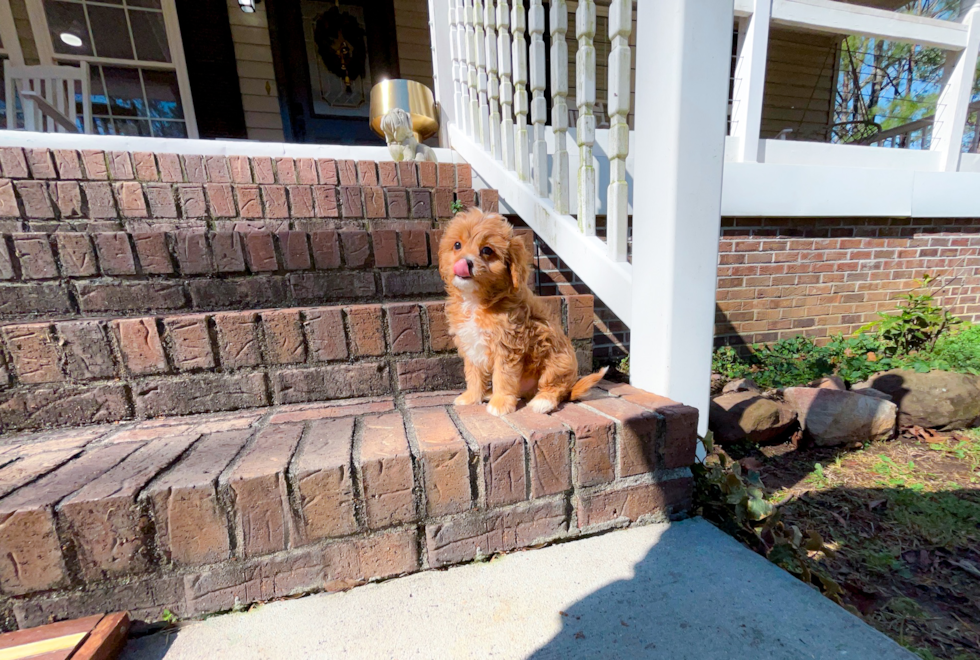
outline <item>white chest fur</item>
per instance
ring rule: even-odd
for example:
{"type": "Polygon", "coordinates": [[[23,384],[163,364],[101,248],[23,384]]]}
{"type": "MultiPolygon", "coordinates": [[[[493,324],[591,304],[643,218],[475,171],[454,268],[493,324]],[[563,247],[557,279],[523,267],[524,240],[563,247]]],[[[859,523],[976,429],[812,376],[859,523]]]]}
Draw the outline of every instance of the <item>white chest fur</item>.
{"type": "Polygon", "coordinates": [[[488,366],[488,345],[486,332],[477,325],[475,318],[476,307],[474,303],[465,300],[462,306],[463,316],[463,322],[455,329],[464,357],[476,366],[483,368],[488,366]]]}

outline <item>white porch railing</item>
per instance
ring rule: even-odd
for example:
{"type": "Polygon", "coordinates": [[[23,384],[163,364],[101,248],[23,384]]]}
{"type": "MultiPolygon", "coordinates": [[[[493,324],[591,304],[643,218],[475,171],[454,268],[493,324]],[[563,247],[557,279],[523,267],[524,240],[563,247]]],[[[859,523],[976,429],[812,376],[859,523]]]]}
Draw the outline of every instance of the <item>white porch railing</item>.
{"type": "Polygon", "coordinates": [[[429,0],[437,99],[449,120],[444,141],[459,153],[631,329],[631,377],[635,384],[699,407],[705,430],[714,310],[714,291],[720,215],[980,215],[980,157],[960,153],[980,39],[980,4],[958,22],[921,18],[830,0],[661,0],[637,3],[635,132],[629,132],[632,0],[611,0],[609,11],[608,97],[596,99],[595,2],[579,1],[573,26],[578,45],[574,64],[576,125],[570,136],[566,31],[570,30],[565,0],[551,0],[551,127],[547,127],[543,0],[530,0],[525,22],[524,0],[429,0]],[[770,24],[843,34],[862,34],[947,49],[950,66],[932,124],[930,149],[922,152],[759,139],[770,24]],[[725,137],[734,20],[740,22],[730,134],[725,137]],[[611,122],[608,131],[596,131],[595,102],[604,102],[611,122]],[[596,210],[605,211],[606,241],[596,236],[596,210]],[[628,212],[633,208],[632,263],[627,262],[628,212]],[[512,84],[516,127],[508,116],[512,84]],[[503,114],[496,110],[498,76],[503,114]],[[568,152],[569,137],[578,145],[577,154],[568,152]],[[528,131],[528,90],[531,97],[528,131]]]}

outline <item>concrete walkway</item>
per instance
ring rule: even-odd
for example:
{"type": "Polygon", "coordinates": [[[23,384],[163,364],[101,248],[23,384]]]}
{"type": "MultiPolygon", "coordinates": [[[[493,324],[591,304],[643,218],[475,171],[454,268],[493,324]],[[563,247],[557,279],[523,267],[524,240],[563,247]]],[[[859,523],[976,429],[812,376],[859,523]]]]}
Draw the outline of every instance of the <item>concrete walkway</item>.
{"type": "Polygon", "coordinates": [[[837,658],[864,660],[916,658],[898,645],[704,521],[697,519],[669,525],[645,526],[441,571],[430,571],[337,593],[273,603],[242,614],[228,614],[185,626],[178,633],[160,634],[130,642],[124,660],[179,660],[347,658],[555,658],[650,658],[707,660],[837,658]]]}

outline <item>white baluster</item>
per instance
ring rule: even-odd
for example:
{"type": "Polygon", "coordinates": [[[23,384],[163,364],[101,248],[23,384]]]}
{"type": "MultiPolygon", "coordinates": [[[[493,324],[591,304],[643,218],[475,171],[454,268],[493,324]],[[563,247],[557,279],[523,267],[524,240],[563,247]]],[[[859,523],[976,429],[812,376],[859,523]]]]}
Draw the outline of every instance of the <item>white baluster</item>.
{"type": "Polygon", "coordinates": [[[455,48],[459,63],[460,107],[457,117],[460,126],[466,134],[470,135],[470,109],[468,75],[468,58],[466,32],[465,9],[464,0],[452,0],[455,10],[456,19],[455,48]]]}
{"type": "Polygon", "coordinates": [[[539,196],[544,197],[548,196],[547,171],[547,151],[545,139],[545,126],[547,106],[544,94],[546,83],[545,45],[543,40],[544,26],[544,9],[541,0],[532,0],[529,16],[529,29],[531,34],[530,57],[530,79],[532,95],[531,114],[534,127],[533,142],[532,178],[534,186],[539,196]]]}
{"type": "Polygon", "coordinates": [[[499,60],[500,82],[500,96],[502,108],[502,126],[501,153],[505,167],[509,170],[514,170],[514,139],[512,111],[513,99],[513,87],[511,81],[511,48],[509,22],[509,11],[507,0],[498,0],[496,14],[498,37],[497,51],[499,60]]]}
{"type": "Polygon", "coordinates": [[[514,0],[514,5],[512,13],[513,35],[512,56],[514,67],[516,128],[515,143],[516,172],[521,181],[530,181],[529,138],[527,128],[528,102],[527,85],[528,80],[527,61],[527,44],[525,38],[526,17],[523,0],[514,0]]]}
{"type": "Polygon", "coordinates": [[[452,67],[455,115],[456,122],[461,126],[465,126],[463,119],[463,113],[460,66],[461,66],[461,59],[458,47],[458,32],[460,25],[455,0],[449,0],[450,46],[452,61],[452,67]]]}
{"type": "Polygon", "coordinates": [[[941,153],[939,169],[943,171],[957,171],[959,167],[964,129],[969,113],[968,109],[980,46],[980,4],[974,4],[961,21],[967,29],[967,44],[962,52],[947,54],[947,68],[951,67],[951,71],[937,101],[936,113],[930,149],[941,153]]]}
{"type": "Polygon", "coordinates": [[[489,109],[488,90],[488,79],[486,57],[483,2],[479,0],[475,0],[474,5],[475,45],[478,81],[479,107],[479,134],[481,142],[485,150],[490,151],[489,109]]]}
{"type": "Polygon", "coordinates": [[[463,0],[465,4],[464,10],[466,30],[467,76],[469,92],[469,122],[468,131],[470,138],[477,142],[481,141],[480,132],[480,115],[478,85],[477,58],[477,43],[474,19],[474,6],[471,0],[463,0]]]}
{"type": "Polygon", "coordinates": [[[609,11],[608,30],[611,46],[608,62],[608,86],[607,111],[610,117],[609,152],[610,181],[607,191],[607,244],[612,258],[617,261],[627,261],[628,219],[628,187],[626,179],[626,160],[629,148],[629,129],[631,56],[629,41],[632,25],[632,0],[612,0],[609,11]]]}
{"type": "Polygon", "coordinates": [[[596,6],[594,0],[580,0],[576,13],[576,34],[578,41],[576,60],[576,98],[578,111],[577,132],[577,141],[579,148],[578,195],[578,227],[587,235],[595,235],[596,195],[596,174],[593,162],[593,148],[595,137],[596,123],[593,109],[596,101],[596,52],[593,44],[596,27],[596,6]]]}
{"type": "Polygon", "coordinates": [[[566,100],[568,92],[568,56],[566,38],[568,23],[568,10],[565,0],[552,0],[550,10],[551,44],[551,63],[552,125],[555,141],[555,149],[552,173],[552,199],[557,212],[564,214],[569,213],[569,167],[566,141],[568,124],[568,109],[566,100]]]}
{"type": "Polygon", "coordinates": [[[488,73],[489,101],[490,151],[495,159],[501,160],[501,131],[499,101],[499,88],[496,27],[496,20],[493,0],[486,0],[485,15],[486,39],[485,43],[488,73]]]}
{"type": "Polygon", "coordinates": [[[771,0],[753,0],[754,11],[751,16],[738,19],[738,40],[729,135],[739,139],[736,158],[742,162],[759,162],[760,133],[765,81],[770,18],[771,0]]]}

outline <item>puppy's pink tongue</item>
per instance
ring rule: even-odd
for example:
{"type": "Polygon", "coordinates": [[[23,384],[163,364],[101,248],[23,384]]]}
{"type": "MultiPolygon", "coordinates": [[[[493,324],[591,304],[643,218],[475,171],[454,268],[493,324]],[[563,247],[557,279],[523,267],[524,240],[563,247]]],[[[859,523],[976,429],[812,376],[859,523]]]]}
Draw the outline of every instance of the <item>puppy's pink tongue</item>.
{"type": "Polygon", "coordinates": [[[460,277],[467,278],[471,277],[469,269],[469,265],[465,259],[459,259],[454,265],[453,270],[454,274],[460,277]]]}

